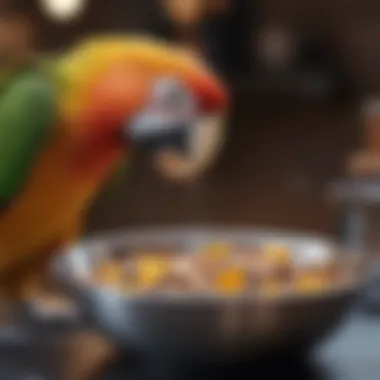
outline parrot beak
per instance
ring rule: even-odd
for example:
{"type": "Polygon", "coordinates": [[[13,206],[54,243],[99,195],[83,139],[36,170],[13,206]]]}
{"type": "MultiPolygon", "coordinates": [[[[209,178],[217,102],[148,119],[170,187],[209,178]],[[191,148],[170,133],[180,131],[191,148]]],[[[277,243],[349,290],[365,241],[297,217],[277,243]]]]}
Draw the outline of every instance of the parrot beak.
{"type": "Polygon", "coordinates": [[[127,123],[125,130],[127,137],[135,146],[145,150],[153,155],[154,164],[157,170],[162,176],[175,181],[187,181],[196,179],[206,171],[215,160],[221,148],[224,135],[224,124],[222,115],[201,116],[197,108],[195,100],[187,89],[174,79],[170,78],[160,78],[153,88],[152,98],[145,108],[127,123]]]}
{"type": "Polygon", "coordinates": [[[216,161],[219,156],[222,149],[225,135],[224,115],[213,115],[208,117],[200,118],[192,127],[188,137],[186,154],[180,154],[173,150],[167,149],[158,152],[155,158],[155,165],[158,172],[164,177],[173,181],[182,182],[187,182],[199,179],[216,161]]]}

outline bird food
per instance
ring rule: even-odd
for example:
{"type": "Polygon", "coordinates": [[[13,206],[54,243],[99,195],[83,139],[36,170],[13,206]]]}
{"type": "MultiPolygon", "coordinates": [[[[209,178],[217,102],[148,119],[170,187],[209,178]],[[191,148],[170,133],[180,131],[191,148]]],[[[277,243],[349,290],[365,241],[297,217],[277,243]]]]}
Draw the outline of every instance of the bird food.
{"type": "Polygon", "coordinates": [[[104,255],[105,259],[96,266],[90,278],[93,285],[109,286],[130,294],[182,294],[242,295],[277,296],[288,293],[307,294],[326,291],[335,287],[346,286],[357,278],[358,263],[356,260],[342,259],[332,252],[302,249],[301,253],[283,244],[271,244],[254,247],[235,246],[224,242],[214,242],[202,245],[189,254],[178,254],[179,250],[171,250],[143,251],[126,249],[124,257],[118,248],[117,258],[111,254],[104,255]]]}

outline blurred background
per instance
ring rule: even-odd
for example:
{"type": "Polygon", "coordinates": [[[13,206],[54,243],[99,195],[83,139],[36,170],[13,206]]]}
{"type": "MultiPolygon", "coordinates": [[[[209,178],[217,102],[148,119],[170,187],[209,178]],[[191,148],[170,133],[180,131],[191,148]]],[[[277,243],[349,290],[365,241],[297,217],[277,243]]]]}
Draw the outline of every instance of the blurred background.
{"type": "Polygon", "coordinates": [[[177,42],[204,55],[225,78],[235,97],[229,124],[229,134],[224,153],[217,166],[199,182],[189,186],[177,186],[159,179],[145,167],[143,157],[137,157],[132,166],[132,173],[123,187],[105,195],[97,203],[88,222],[88,231],[92,232],[126,225],[167,224],[192,222],[271,225],[329,232],[340,229],[342,214],[326,195],[326,188],[339,177],[376,176],[377,138],[377,109],[363,106],[369,102],[376,104],[380,81],[379,67],[380,61],[380,3],[369,0],[289,0],[285,3],[279,0],[17,0],[34,24],[39,52],[44,54],[62,51],[77,40],[93,33],[126,32],[144,32],[177,42]]]}
{"type": "Polygon", "coordinates": [[[70,7],[75,8],[75,0],[62,1],[57,16],[49,7],[49,1],[24,0],[25,6],[33,17],[36,29],[38,46],[41,52],[59,52],[81,37],[96,32],[144,32],[179,42],[204,54],[227,80],[235,96],[233,110],[229,124],[229,136],[224,154],[217,167],[200,182],[188,187],[176,186],[160,180],[144,167],[143,159],[137,158],[125,187],[102,198],[95,208],[89,221],[89,231],[108,229],[122,225],[169,224],[180,222],[208,222],[271,225],[326,231],[336,228],[337,211],[325,196],[326,186],[337,177],[347,175],[347,157],[361,146],[364,134],[362,126],[366,118],[361,106],[369,98],[375,97],[380,85],[379,67],[380,61],[380,2],[365,0],[290,0],[285,3],[281,0],[78,0],[78,15],[70,20],[70,7]],[[63,22],[56,18],[61,14],[68,19],[63,22]]]}
{"type": "MultiPolygon", "coordinates": [[[[35,25],[38,49],[42,53],[54,53],[63,50],[80,38],[93,33],[124,32],[144,32],[178,42],[205,55],[227,81],[234,95],[234,104],[229,123],[229,135],[223,156],[215,169],[199,182],[189,187],[170,184],[158,178],[145,167],[143,158],[137,157],[126,185],[100,199],[92,213],[88,226],[90,232],[128,225],[163,224],[201,222],[271,225],[323,231],[336,230],[340,217],[336,208],[326,195],[326,186],[341,176],[352,175],[350,156],[372,144],[365,127],[376,119],[376,112],[365,112],[363,106],[368,100],[375,101],[380,85],[379,65],[380,61],[380,3],[368,0],[290,0],[285,3],[281,0],[87,0],[18,0],[35,25]]],[[[362,174],[368,175],[368,170],[361,167],[362,174]]]]}

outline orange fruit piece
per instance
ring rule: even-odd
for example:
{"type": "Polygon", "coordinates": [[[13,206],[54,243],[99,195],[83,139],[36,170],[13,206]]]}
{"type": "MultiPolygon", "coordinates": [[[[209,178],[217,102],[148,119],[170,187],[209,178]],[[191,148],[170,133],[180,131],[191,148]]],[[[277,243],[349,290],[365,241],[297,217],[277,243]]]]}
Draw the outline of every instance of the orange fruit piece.
{"type": "Polygon", "coordinates": [[[265,247],[264,246],[263,252],[264,258],[270,263],[277,265],[287,265],[291,263],[292,259],[292,257],[290,251],[284,246],[280,244],[271,244],[265,247]]]}
{"type": "Polygon", "coordinates": [[[160,258],[145,257],[138,260],[137,264],[138,278],[138,286],[144,288],[149,288],[154,286],[169,272],[170,268],[170,264],[167,260],[160,258]]]}
{"type": "Polygon", "coordinates": [[[242,269],[238,268],[232,268],[221,272],[217,275],[216,280],[216,289],[224,294],[234,294],[245,291],[247,284],[247,277],[245,273],[242,269]]]}

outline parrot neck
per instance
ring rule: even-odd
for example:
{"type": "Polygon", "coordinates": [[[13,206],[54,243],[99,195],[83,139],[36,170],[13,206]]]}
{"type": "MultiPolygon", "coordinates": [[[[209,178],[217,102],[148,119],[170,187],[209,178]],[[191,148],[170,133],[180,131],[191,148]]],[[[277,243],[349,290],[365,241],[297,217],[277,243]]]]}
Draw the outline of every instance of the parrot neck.
{"type": "Polygon", "coordinates": [[[93,134],[80,137],[74,144],[73,152],[70,153],[72,164],[72,169],[81,179],[98,182],[100,183],[105,180],[113,169],[121,160],[126,153],[120,144],[116,143],[114,139],[107,139],[102,136],[98,136],[93,134]]]}

